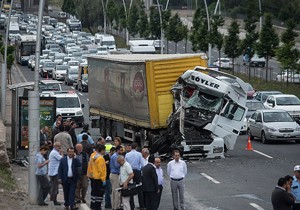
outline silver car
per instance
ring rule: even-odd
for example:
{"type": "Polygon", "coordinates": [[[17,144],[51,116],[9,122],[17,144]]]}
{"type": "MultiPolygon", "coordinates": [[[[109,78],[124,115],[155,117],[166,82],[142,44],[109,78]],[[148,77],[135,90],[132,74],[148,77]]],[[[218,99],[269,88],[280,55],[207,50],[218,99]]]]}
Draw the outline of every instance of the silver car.
{"type": "Polygon", "coordinates": [[[251,140],[255,138],[253,137],[257,137],[261,139],[262,143],[267,143],[272,140],[294,140],[298,143],[300,143],[300,126],[296,122],[289,114],[289,113],[284,110],[258,110],[252,114],[248,121],[247,130],[251,140]]]}

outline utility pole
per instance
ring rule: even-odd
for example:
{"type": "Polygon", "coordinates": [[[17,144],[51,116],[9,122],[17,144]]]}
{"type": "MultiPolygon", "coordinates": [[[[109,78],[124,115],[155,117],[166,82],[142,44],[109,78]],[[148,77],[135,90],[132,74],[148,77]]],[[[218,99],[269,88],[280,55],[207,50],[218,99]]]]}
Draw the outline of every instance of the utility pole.
{"type": "Polygon", "coordinates": [[[161,31],[161,45],[160,43],[161,50],[161,54],[164,54],[163,49],[163,45],[164,39],[163,35],[164,36],[163,28],[163,24],[161,10],[160,6],[161,6],[159,2],[159,0],[155,0],[157,1],[157,5],[160,19],[161,31]]]}
{"type": "Polygon", "coordinates": [[[259,0],[259,11],[260,19],[259,32],[261,32],[262,28],[262,11],[261,4],[261,0],[259,0]]]}
{"type": "Polygon", "coordinates": [[[104,29],[104,34],[106,34],[106,29],[107,19],[106,8],[107,10],[106,4],[105,6],[103,0],[101,0],[102,4],[103,11],[104,21],[104,26],[103,31],[104,29]]]}
{"type": "Polygon", "coordinates": [[[1,115],[3,122],[5,122],[6,112],[6,95],[7,77],[7,53],[8,41],[10,25],[11,17],[11,13],[13,4],[13,0],[11,0],[11,2],[8,19],[6,27],[5,47],[4,54],[4,62],[2,65],[2,69],[1,88],[1,115]]]}
{"type": "Polygon", "coordinates": [[[34,81],[34,91],[29,91],[28,96],[29,106],[28,110],[29,132],[29,170],[28,174],[29,180],[29,185],[28,189],[29,201],[32,204],[36,204],[38,196],[37,182],[35,174],[35,156],[38,151],[39,147],[39,143],[40,135],[39,137],[40,127],[40,108],[39,85],[39,68],[40,58],[41,44],[42,22],[43,13],[45,2],[45,0],[40,0],[39,4],[38,19],[37,36],[35,57],[35,61],[36,65],[35,64],[34,81]]]}

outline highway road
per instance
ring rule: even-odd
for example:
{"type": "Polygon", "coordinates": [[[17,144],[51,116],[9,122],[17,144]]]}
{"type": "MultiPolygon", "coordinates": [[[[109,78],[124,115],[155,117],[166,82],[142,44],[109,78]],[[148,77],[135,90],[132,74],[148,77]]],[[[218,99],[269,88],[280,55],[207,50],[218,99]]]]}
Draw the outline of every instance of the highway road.
{"type": "MultiPolygon", "coordinates": [[[[238,139],[234,150],[228,152],[225,159],[215,159],[211,160],[205,159],[188,161],[188,174],[185,180],[186,186],[185,199],[187,203],[187,209],[192,210],[242,210],[268,210],[272,209],[271,199],[271,193],[276,185],[278,178],[288,174],[293,175],[293,168],[295,164],[300,164],[299,155],[300,144],[293,143],[295,142],[263,144],[258,140],[252,141],[253,151],[249,151],[245,150],[247,143],[247,135],[241,135],[238,139]]],[[[33,76],[33,72],[26,67],[22,66],[17,66],[13,71],[16,78],[17,82],[32,81],[33,76]]],[[[172,209],[170,188],[169,187],[169,179],[166,177],[166,185],[163,192],[163,201],[160,209],[172,209]]],[[[86,122],[88,122],[88,93],[79,93],[75,90],[81,98],[81,102],[85,104],[84,113],[86,122]]],[[[92,135],[95,139],[99,134],[98,129],[91,129],[92,135]]],[[[64,90],[72,90],[73,88],[69,86],[62,85],[64,90]]],[[[163,162],[163,168],[165,172],[167,162],[163,162]]],[[[78,127],[77,132],[82,131],[78,127]]]]}

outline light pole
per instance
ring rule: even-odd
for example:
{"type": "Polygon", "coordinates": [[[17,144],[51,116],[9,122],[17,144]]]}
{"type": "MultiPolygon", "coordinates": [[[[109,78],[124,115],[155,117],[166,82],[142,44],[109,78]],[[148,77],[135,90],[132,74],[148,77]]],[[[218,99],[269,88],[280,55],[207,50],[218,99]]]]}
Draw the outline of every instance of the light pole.
{"type": "Polygon", "coordinates": [[[103,10],[104,22],[104,26],[103,31],[104,29],[104,34],[106,34],[106,8],[105,8],[103,0],[101,0],[103,10]]]}
{"type": "Polygon", "coordinates": [[[161,10],[160,6],[161,6],[159,2],[159,0],[155,0],[157,1],[157,5],[160,18],[161,32],[161,45],[160,43],[161,49],[161,54],[165,54],[163,52],[163,43],[164,39],[163,35],[164,37],[163,28],[163,24],[161,10]]]}
{"type": "Polygon", "coordinates": [[[261,32],[262,28],[262,11],[261,4],[261,0],[259,0],[259,11],[260,19],[259,32],[261,32]]]}
{"type": "MultiPolygon", "coordinates": [[[[129,34],[127,25],[128,21],[128,16],[129,14],[127,14],[126,3],[125,5],[125,0],[123,0],[123,4],[125,13],[126,23],[126,45],[129,45],[129,34]]],[[[130,10],[132,3],[133,0],[130,1],[129,9],[128,13],[130,12],[130,10]]]]}
{"type": "MultiPolygon", "coordinates": [[[[204,0],[205,7],[206,11],[207,21],[208,27],[208,31],[210,34],[210,21],[208,9],[206,0],[204,0]]],[[[209,41],[208,48],[208,64],[210,67],[211,63],[211,50],[212,46],[210,42],[209,41]]]]}
{"type": "Polygon", "coordinates": [[[29,184],[28,191],[29,201],[32,205],[37,203],[38,193],[37,186],[37,182],[35,174],[35,156],[38,151],[39,147],[39,141],[40,135],[39,137],[40,127],[40,110],[39,85],[38,87],[39,79],[39,70],[41,42],[42,24],[42,20],[45,1],[44,0],[40,0],[39,4],[38,19],[36,46],[35,56],[35,60],[34,85],[34,91],[29,91],[28,96],[28,108],[29,142],[29,169],[28,173],[29,184]]]}
{"type": "Polygon", "coordinates": [[[11,2],[8,19],[6,27],[5,47],[4,52],[4,62],[2,65],[2,69],[1,88],[1,115],[3,122],[5,122],[6,112],[6,93],[7,75],[7,54],[8,40],[10,27],[11,15],[12,8],[13,4],[13,0],[11,0],[11,2]]]}

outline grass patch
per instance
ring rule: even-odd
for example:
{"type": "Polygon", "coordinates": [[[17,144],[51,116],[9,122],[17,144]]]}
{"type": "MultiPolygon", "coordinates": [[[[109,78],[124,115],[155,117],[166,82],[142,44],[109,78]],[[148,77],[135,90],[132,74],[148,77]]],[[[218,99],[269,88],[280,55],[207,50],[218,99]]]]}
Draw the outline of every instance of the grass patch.
{"type": "Polygon", "coordinates": [[[5,190],[9,190],[11,191],[15,190],[16,186],[16,183],[13,177],[11,172],[8,168],[1,165],[0,166],[0,188],[5,190]]]}
{"type": "MultiPolygon", "coordinates": [[[[271,81],[267,82],[262,78],[252,77],[249,81],[249,79],[248,75],[239,73],[234,73],[234,75],[238,77],[244,81],[250,83],[253,87],[255,89],[259,91],[268,90],[280,91],[285,94],[292,94],[298,96],[300,99],[300,94],[299,87],[300,89],[300,84],[297,84],[289,83],[288,86],[286,82],[271,81]]],[[[224,72],[231,74],[232,74],[232,71],[224,70],[224,72]]]]}
{"type": "Polygon", "coordinates": [[[49,0],[48,3],[49,1],[48,5],[60,7],[63,5],[63,0],[49,0]]]}

